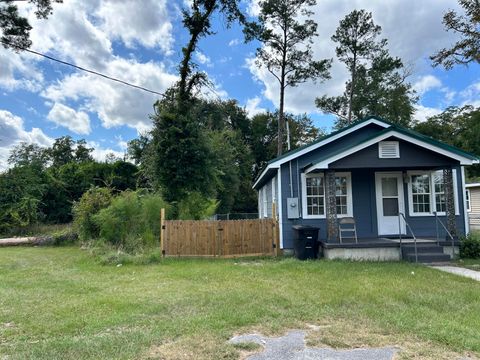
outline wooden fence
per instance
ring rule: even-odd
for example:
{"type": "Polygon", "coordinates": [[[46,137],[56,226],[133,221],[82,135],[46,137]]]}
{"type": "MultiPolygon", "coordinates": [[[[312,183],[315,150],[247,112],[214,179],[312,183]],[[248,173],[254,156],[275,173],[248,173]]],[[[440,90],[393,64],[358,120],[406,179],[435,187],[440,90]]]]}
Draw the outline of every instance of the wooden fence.
{"type": "Polygon", "coordinates": [[[162,210],[161,227],[161,248],[163,256],[206,257],[223,257],[221,258],[248,256],[277,255],[279,250],[278,231],[278,222],[274,219],[235,220],[213,221],[171,220],[164,220],[164,214],[162,210]]]}

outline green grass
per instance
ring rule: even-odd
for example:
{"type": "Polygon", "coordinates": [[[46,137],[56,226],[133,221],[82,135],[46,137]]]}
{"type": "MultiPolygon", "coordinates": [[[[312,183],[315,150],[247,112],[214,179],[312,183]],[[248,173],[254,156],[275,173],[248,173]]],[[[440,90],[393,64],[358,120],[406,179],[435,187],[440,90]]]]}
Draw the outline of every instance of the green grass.
{"type": "Polygon", "coordinates": [[[35,236],[53,236],[64,233],[72,230],[72,224],[44,224],[41,223],[22,228],[13,228],[7,233],[0,233],[0,238],[12,237],[35,236]]]}
{"type": "MultiPolygon", "coordinates": [[[[0,358],[17,359],[100,359],[177,358],[237,359],[241,350],[225,343],[232,335],[254,330],[270,334],[313,324],[331,324],[332,330],[318,338],[320,343],[348,345],[340,336],[355,337],[366,331],[388,337],[386,341],[392,345],[418,342],[424,348],[480,355],[480,283],[418,265],[401,263],[300,262],[293,259],[235,260],[185,260],[167,259],[160,264],[144,265],[103,266],[91,258],[87,252],[71,247],[47,248],[5,248],[0,250],[0,358]],[[335,326],[340,329],[335,337],[335,326]]],[[[436,358],[427,352],[422,358],[436,358]]]]}
{"type": "Polygon", "coordinates": [[[480,259],[459,259],[456,261],[456,265],[462,267],[468,268],[474,270],[480,271],[480,259]]]}

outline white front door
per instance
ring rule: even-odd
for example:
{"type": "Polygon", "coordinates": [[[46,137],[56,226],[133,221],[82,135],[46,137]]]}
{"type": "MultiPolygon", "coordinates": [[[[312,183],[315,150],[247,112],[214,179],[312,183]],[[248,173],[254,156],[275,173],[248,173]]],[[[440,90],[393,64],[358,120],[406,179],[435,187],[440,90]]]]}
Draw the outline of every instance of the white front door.
{"type": "Polygon", "coordinates": [[[377,211],[378,233],[380,235],[398,235],[400,232],[405,235],[405,225],[402,218],[400,230],[399,228],[399,212],[404,213],[404,200],[403,181],[402,173],[375,173],[376,183],[376,203],[377,211]]]}

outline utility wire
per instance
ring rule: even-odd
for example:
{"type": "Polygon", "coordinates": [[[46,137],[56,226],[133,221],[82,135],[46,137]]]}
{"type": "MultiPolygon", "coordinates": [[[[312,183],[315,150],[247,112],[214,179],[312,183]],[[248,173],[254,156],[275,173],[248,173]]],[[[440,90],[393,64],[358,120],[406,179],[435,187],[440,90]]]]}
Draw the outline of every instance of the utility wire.
{"type": "Polygon", "coordinates": [[[165,97],[164,94],[144,87],[129,83],[125,81],[91,70],[78,66],[68,62],[57,59],[52,57],[30,49],[13,44],[7,41],[2,39],[0,42],[11,47],[31,53],[48,59],[52,61],[60,63],[64,65],[70,66],[79,70],[99,76],[107,79],[113,81],[135,88],[144,91],[165,97]]]}

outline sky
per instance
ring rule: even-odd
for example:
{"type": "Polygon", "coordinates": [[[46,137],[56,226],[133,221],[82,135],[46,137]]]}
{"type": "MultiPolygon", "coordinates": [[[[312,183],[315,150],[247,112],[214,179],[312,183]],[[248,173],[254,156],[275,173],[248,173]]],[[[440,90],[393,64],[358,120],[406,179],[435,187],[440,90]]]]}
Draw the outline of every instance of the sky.
{"type": "MultiPolygon", "coordinates": [[[[68,135],[75,139],[85,139],[94,149],[94,157],[102,161],[109,152],[122,158],[128,141],[151,129],[152,123],[149,117],[158,96],[76,70],[29,53],[17,53],[0,47],[0,170],[6,169],[10,150],[23,141],[49,147],[57,137],[68,135]]],[[[21,13],[27,16],[33,28],[31,32],[32,50],[162,93],[176,81],[182,46],[188,41],[188,34],[182,26],[181,9],[188,5],[188,0],[65,0],[60,4],[55,4],[52,15],[46,20],[36,19],[28,3],[19,2],[21,13]]],[[[419,96],[415,117],[420,122],[450,106],[470,104],[480,107],[480,65],[458,66],[449,71],[431,66],[430,54],[455,42],[455,35],[445,31],[441,22],[443,14],[450,8],[461,12],[456,0],[317,0],[313,17],[318,24],[318,34],[313,43],[314,57],[318,59],[332,58],[331,79],[322,83],[309,82],[286,90],[286,110],[293,114],[309,114],[317,127],[330,131],[334,120],[332,116],[319,113],[314,104],[315,97],[338,95],[343,92],[348,73],[344,65],[335,58],[335,44],[330,40],[340,20],[354,9],[365,9],[372,12],[375,23],[382,27],[382,37],[387,38],[391,55],[400,57],[411,70],[410,81],[419,96]]],[[[200,69],[207,73],[214,86],[204,90],[204,96],[214,99],[234,99],[251,115],[278,107],[278,87],[275,79],[264,69],[256,67],[254,60],[255,51],[259,44],[255,42],[245,43],[240,25],[226,26],[223,17],[217,15],[212,21],[215,34],[201,40],[194,58],[200,69]]],[[[250,17],[258,15],[258,0],[243,0],[240,5],[250,17]]]]}

